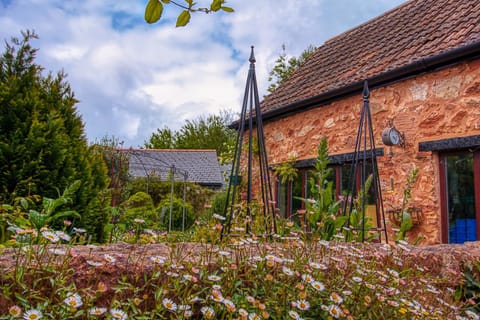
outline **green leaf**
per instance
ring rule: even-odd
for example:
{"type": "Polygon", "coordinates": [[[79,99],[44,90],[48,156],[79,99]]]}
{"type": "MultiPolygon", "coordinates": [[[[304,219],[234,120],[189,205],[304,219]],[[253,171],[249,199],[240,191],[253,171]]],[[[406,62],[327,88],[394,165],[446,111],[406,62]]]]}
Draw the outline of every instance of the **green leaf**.
{"type": "Polygon", "coordinates": [[[20,200],[20,204],[24,210],[27,210],[29,205],[27,200],[25,198],[21,198],[20,200]]]}
{"type": "Polygon", "coordinates": [[[222,0],[215,0],[211,3],[210,8],[213,11],[218,11],[220,9],[223,2],[222,0]]]}
{"type": "Polygon", "coordinates": [[[81,215],[75,211],[71,210],[67,210],[69,211],[65,211],[59,212],[51,216],[47,219],[47,222],[49,222],[60,219],[60,218],[69,217],[73,217],[79,219],[81,219],[81,215]]]}
{"type": "Polygon", "coordinates": [[[29,303],[27,299],[18,293],[15,293],[15,296],[18,301],[22,302],[23,305],[29,305],[29,303]]]}
{"type": "Polygon", "coordinates": [[[410,230],[413,226],[413,223],[410,214],[406,211],[404,211],[403,214],[403,219],[400,228],[400,232],[406,232],[410,230]]]}
{"type": "Polygon", "coordinates": [[[188,10],[184,10],[177,18],[176,27],[181,27],[185,26],[189,23],[190,19],[191,16],[189,11],[188,10]]]}
{"type": "Polygon", "coordinates": [[[151,24],[157,22],[161,17],[163,10],[163,4],[158,0],[149,0],[145,10],[145,15],[144,17],[146,22],[151,24]]]}
{"type": "Polygon", "coordinates": [[[46,225],[48,217],[48,215],[46,214],[42,214],[37,211],[33,210],[29,210],[29,218],[34,227],[38,230],[39,230],[46,225]]]}
{"type": "Polygon", "coordinates": [[[168,4],[170,3],[170,0],[161,0],[163,3],[168,4]]]}
{"type": "Polygon", "coordinates": [[[463,292],[460,286],[456,288],[454,295],[455,301],[459,301],[462,297],[463,296],[463,292]]]}
{"type": "Polygon", "coordinates": [[[346,222],[348,218],[347,216],[338,216],[340,217],[336,217],[334,224],[335,228],[339,228],[343,226],[346,222]]]}
{"type": "Polygon", "coordinates": [[[232,13],[233,11],[234,13],[234,9],[230,7],[228,7],[222,6],[220,9],[226,12],[232,13]]]}
{"type": "Polygon", "coordinates": [[[85,310],[80,310],[76,312],[74,316],[74,318],[78,318],[84,314],[85,312],[85,310]]]}

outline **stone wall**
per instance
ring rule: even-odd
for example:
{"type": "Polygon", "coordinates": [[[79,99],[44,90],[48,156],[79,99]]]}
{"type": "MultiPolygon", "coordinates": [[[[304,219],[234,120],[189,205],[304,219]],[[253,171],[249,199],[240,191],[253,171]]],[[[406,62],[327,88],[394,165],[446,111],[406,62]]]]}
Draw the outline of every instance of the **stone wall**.
{"type": "MultiPolygon", "coordinates": [[[[384,209],[401,205],[402,193],[408,173],[415,167],[419,168],[418,178],[413,188],[411,204],[421,208],[424,221],[413,229],[410,235],[415,238],[420,235],[427,239],[426,243],[442,243],[441,235],[439,171],[438,154],[430,152],[418,152],[418,142],[480,134],[480,60],[460,64],[398,82],[385,87],[370,90],[370,102],[376,147],[384,147],[384,156],[378,157],[379,171],[384,197],[384,209]],[[389,156],[390,147],[384,146],[381,140],[381,133],[388,125],[388,120],[393,120],[395,127],[405,134],[406,148],[395,146],[390,149],[394,156],[389,156]]],[[[289,154],[296,154],[298,160],[316,157],[318,144],[323,136],[327,138],[330,154],[340,154],[354,151],[359,118],[363,102],[361,93],[322,106],[282,118],[263,122],[269,163],[273,165],[287,161],[289,154]]]]}

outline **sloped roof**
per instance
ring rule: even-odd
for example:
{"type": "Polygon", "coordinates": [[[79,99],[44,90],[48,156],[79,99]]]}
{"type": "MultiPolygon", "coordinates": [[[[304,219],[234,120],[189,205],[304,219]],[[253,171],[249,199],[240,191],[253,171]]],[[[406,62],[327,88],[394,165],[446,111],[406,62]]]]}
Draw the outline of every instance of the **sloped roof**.
{"type": "Polygon", "coordinates": [[[224,181],[217,158],[216,150],[189,150],[167,149],[123,149],[119,151],[126,153],[129,159],[129,173],[135,177],[157,176],[163,180],[167,180],[171,171],[173,165],[176,171],[175,179],[179,180],[183,180],[183,174],[187,173],[187,181],[197,183],[204,186],[221,187],[224,181]]]}
{"type": "Polygon", "coordinates": [[[445,64],[450,63],[449,59],[453,59],[480,54],[480,0],[411,0],[359,26],[329,40],[319,47],[305,63],[301,66],[269,96],[265,97],[261,104],[263,114],[267,119],[287,112],[291,112],[300,107],[307,108],[309,104],[318,103],[318,100],[326,100],[355,91],[361,92],[362,82],[368,78],[371,86],[384,83],[430,70],[440,63],[445,64]]]}

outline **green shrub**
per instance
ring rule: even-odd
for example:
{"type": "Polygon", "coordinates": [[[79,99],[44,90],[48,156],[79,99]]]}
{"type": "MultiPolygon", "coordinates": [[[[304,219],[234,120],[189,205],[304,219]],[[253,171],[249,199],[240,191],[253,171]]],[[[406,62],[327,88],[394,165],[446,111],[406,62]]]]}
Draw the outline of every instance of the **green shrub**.
{"type": "MultiPolygon", "coordinates": [[[[193,207],[195,212],[199,213],[204,210],[205,204],[209,203],[215,191],[201,186],[197,184],[189,182],[188,181],[185,187],[184,182],[174,182],[173,195],[182,200],[184,196],[184,191],[186,191],[186,202],[190,203],[193,207]]],[[[158,179],[153,178],[148,181],[148,187],[146,178],[136,178],[129,181],[127,188],[128,188],[127,193],[132,194],[141,191],[145,193],[148,189],[148,193],[152,198],[154,206],[158,206],[161,201],[166,198],[170,200],[171,186],[171,181],[161,181],[158,179]]]]}
{"type": "MultiPolygon", "coordinates": [[[[186,229],[190,227],[193,223],[195,219],[194,212],[192,205],[188,203],[184,204],[183,200],[175,197],[173,197],[172,206],[172,215],[171,230],[182,230],[183,213],[185,208],[185,223],[184,228],[186,229]]],[[[168,230],[169,228],[170,206],[171,202],[170,198],[166,198],[160,202],[157,208],[157,214],[164,228],[168,230]]]]}
{"type": "Polygon", "coordinates": [[[126,229],[131,229],[135,226],[139,224],[139,221],[144,221],[141,223],[147,226],[152,226],[156,224],[158,220],[154,206],[151,197],[147,194],[143,192],[137,192],[129,198],[125,204],[125,210],[123,214],[121,214],[118,223],[123,224],[128,228],[126,229]]]}
{"type": "Polygon", "coordinates": [[[219,192],[214,195],[211,202],[212,204],[210,211],[210,214],[208,218],[210,218],[213,213],[218,213],[216,214],[224,215],[225,206],[227,198],[227,192],[225,191],[221,191],[223,192],[219,192]]]}

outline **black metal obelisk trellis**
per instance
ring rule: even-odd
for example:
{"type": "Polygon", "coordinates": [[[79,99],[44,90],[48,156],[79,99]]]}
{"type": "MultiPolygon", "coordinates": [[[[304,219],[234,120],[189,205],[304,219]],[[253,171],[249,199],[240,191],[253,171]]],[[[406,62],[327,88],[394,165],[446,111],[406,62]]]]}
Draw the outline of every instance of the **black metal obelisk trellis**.
{"type": "Polygon", "coordinates": [[[245,212],[245,231],[247,234],[251,233],[252,211],[253,206],[261,212],[255,211],[255,214],[263,214],[265,225],[265,233],[276,233],[275,212],[265,142],[258,90],[255,72],[255,61],[253,46],[251,46],[250,64],[241,111],[232,167],[230,176],[224,213],[225,218],[221,235],[230,234],[230,231],[233,219],[244,210],[245,212]],[[253,182],[259,183],[261,199],[253,199],[253,182]],[[254,160],[254,156],[258,158],[258,169],[254,170],[254,160]],[[241,176],[246,173],[246,184],[239,185],[243,177],[241,176]],[[243,165],[245,172],[241,172],[240,167],[243,165]],[[255,182],[253,179],[254,172],[257,176],[255,182]],[[239,190],[244,187],[246,190],[239,190]]]}
{"type": "Polygon", "coordinates": [[[363,105],[360,117],[360,121],[357,133],[355,149],[349,178],[350,186],[343,209],[343,214],[347,216],[346,225],[349,229],[357,232],[361,232],[361,240],[365,242],[365,234],[371,232],[378,232],[378,240],[381,242],[382,233],[384,233],[385,241],[388,242],[383,204],[381,191],[381,187],[378,170],[375,145],[369,99],[370,93],[367,80],[365,80],[363,90],[363,105]],[[375,217],[376,225],[367,228],[366,222],[367,196],[369,194],[373,195],[372,200],[375,206],[375,217]],[[360,225],[353,225],[351,217],[355,210],[355,214],[360,215],[360,225]],[[366,190],[366,182],[368,178],[367,173],[372,175],[371,184],[369,190],[366,190]]]}

